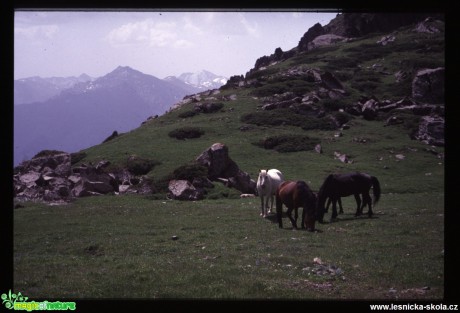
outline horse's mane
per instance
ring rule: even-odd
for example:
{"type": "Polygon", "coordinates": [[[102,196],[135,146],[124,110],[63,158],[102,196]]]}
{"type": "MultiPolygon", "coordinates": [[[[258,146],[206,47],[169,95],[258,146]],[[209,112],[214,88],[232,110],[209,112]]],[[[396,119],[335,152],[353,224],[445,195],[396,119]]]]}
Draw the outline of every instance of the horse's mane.
{"type": "Polygon", "coordinates": [[[330,184],[334,178],[334,174],[329,174],[321,186],[318,192],[317,197],[318,202],[325,202],[327,195],[326,193],[330,185],[330,184]]]}

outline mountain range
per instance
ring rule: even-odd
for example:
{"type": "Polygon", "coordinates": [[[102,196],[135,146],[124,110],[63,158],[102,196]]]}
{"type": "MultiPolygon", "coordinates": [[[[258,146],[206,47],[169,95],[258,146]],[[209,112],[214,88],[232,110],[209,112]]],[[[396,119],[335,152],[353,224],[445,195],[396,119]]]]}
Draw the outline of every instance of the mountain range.
{"type": "Polygon", "coordinates": [[[185,75],[183,79],[170,76],[165,79],[160,79],[125,66],[119,66],[113,71],[99,78],[93,78],[85,74],[75,77],[61,78],[57,77],[49,78],[34,77],[16,80],[14,86],[15,111],[14,116],[14,165],[32,157],[41,150],[62,150],[72,152],[100,143],[114,131],[121,132],[126,132],[138,126],[149,117],[164,114],[175,103],[181,100],[184,96],[205,90],[206,86],[217,86],[214,80],[218,76],[205,71],[198,75],[201,79],[192,81],[186,79],[189,75],[185,75]]]}

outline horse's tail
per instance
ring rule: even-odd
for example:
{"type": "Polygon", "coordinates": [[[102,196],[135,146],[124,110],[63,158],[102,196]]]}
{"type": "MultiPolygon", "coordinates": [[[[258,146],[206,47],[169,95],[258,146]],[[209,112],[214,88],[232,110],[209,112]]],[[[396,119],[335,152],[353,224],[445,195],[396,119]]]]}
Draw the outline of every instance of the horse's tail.
{"type": "Polygon", "coordinates": [[[373,187],[374,203],[374,205],[378,202],[380,198],[381,192],[380,184],[377,178],[373,176],[371,176],[371,179],[373,187]]]}

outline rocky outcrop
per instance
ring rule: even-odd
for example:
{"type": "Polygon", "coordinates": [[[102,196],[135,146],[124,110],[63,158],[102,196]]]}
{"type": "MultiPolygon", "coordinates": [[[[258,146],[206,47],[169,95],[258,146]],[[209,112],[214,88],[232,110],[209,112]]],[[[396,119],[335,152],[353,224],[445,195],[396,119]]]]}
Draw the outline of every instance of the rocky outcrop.
{"type": "Polygon", "coordinates": [[[15,173],[13,178],[14,188],[14,197],[19,201],[67,202],[75,198],[82,197],[106,194],[133,193],[152,193],[152,184],[150,180],[142,176],[137,177],[126,170],[121,170],[120,173],[109,173],[106,169],[111,163],[107,161],[102,161],[95,165],[87,165],[83,164],[73,168],[71,166],[71,155],[64,152],[59,152],[42,156],[34,157],[29,161],[25,161],[15,168],[15,173]]]}
{"type": "Polygon", "coordinates": [[[421,140],[427,144],[437,146],[444,146],[445,142],[444,135],[445,121],[443,117],[437,116],[423,116],[419,125],[419,129],[415,135],[415,139],[421,140]]]}
{"type": "Polygon", "coordinates": [[[197,163],[208,168],[208,178],[212,181],[219,181],[224,183],[229,187],[234,188],[244,193],[255,193],[256,186],[256,182],[250,178],[249,174],[241,170],[238,166],[229,156],[228,147],[221,143],[215,143],[196,158],[197,163]]]}
{"type": "Polygon", "coordinates": [[[345,13],[339,14],[324,27],[324,33],[329,34],[333,34],[345,37],[360,37],[371,33],[380,32],[390,32],[400,27],[413,24],[422,21],[431,16],[437,19],[443,19],[442,14],[416,13],[345,13]]]}
{"type": "Polygon", "coordinates": [[[170,180],[168,188],[170,192],[168,196],[172,199],[194,201],[203,199],[204,194],[202,190],[195,188],[193,184],[186,180],[170,180]]]}
{"type": "Polygon", "coordinates": [[[416,100],[425,103],[435,104],[439,104],[444,103],[445,97],[444,82],[445,72],[445,68],[441,67],[442,68],[429,69],[425,69],[418,71],[412,83],[412,97],[416,100]]]}
{"type": "Polygon", "coordinates": [[[276,75],[282,78],[299,79],[307,81],[316,85],[318,89],[299,96],[292,92],[287,92],[280,94],[274,94],[273,96],[261,98],[263,103],[262,108],[264,110],[271,110],[283,108],[290,108],[295,110],[304,112],[309,111],[313,111],[317,109],[312,105],[323,99],[340,99],[349,94],[344,89],[343,85],[332,73],[327,71],[321,72],[319,70],[303,66],[299,66],[282,72],[276,75]]]}

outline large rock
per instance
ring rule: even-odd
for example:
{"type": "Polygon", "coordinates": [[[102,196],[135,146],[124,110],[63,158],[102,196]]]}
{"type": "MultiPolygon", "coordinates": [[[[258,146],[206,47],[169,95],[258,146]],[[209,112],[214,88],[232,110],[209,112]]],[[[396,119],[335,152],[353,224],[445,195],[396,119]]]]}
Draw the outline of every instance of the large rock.
{"type": "Polygon", "coordinates": [[[194,201],[203,199],[203,192],[200,190],[195,188],[189,181],[185,180],[170,180],[168,188],[170,192],[170,197],[173,199],[194,201]]]}
{"type": "Polygon", "coordinates": [[[324,34],[325,32],[324,28],[318,23],[317,23],[310,28],[308,30],[303,36],[299,42],[298,47],[299,51],[308,50],[308,44],[313,41],[313,40],[319,36],[324,34]]]}
{"type": "MultiPolygon", "coordinates": [[[[101,181],[91,181],[86,178],[82,178],[75,186],[72,190],[72,195],[76,197],[81,197],[95,195],[99,195],[111,193],[115,191],[113,187],[110,183],[101,181]]],[[[118,192],[118,186],[117,189],[118,192]]]]}
{"type": "Polygon", "coordinates": [[[347,40],[347,38],[338,35],[332,34],[325,34],[317,37],[307,44],[307,50],[312,50],[319,47],[330,45],[347,40]]]}
{"type": "Polygon", "coordinates": [[[433,69],[426,69],[418,71],[412,83],[412,97],[416,100],[425,103],[436,104],[440,104],[444,103],[445,97],[444,83],[445,69],[444,67],[433,69]]]}
{"type": "Polygon", "coordinates": [[[415,134],[415,138],[424,142],[431,145],[440,146],[444,146],[445,142],[444,135],[445,121],[443,117],[437,116],[425,116],[421,118],[421,121],[417,133],[415,134]]]}
{"type": "Polygon", "coordinates": [[[238,166],[229,156],[228,147],[221,143],[215,143],[195,159],[198,163],[208,168],[208,178],[212,181],[220,181],[227,182],[229,187],[232,187],[244,193],[255,193],[256,185],[255,181],[250,179],[249,174],[240,170],[238,166]]]}
{"type": "Polygon", "coordinates": [[[374,99],[370,99],[363,104],[362,109],[362,113],[363,117],[367,120],[374,120],[378,113],[377,114],[378,108],[378,101],[377,101],[374,99]]]}

